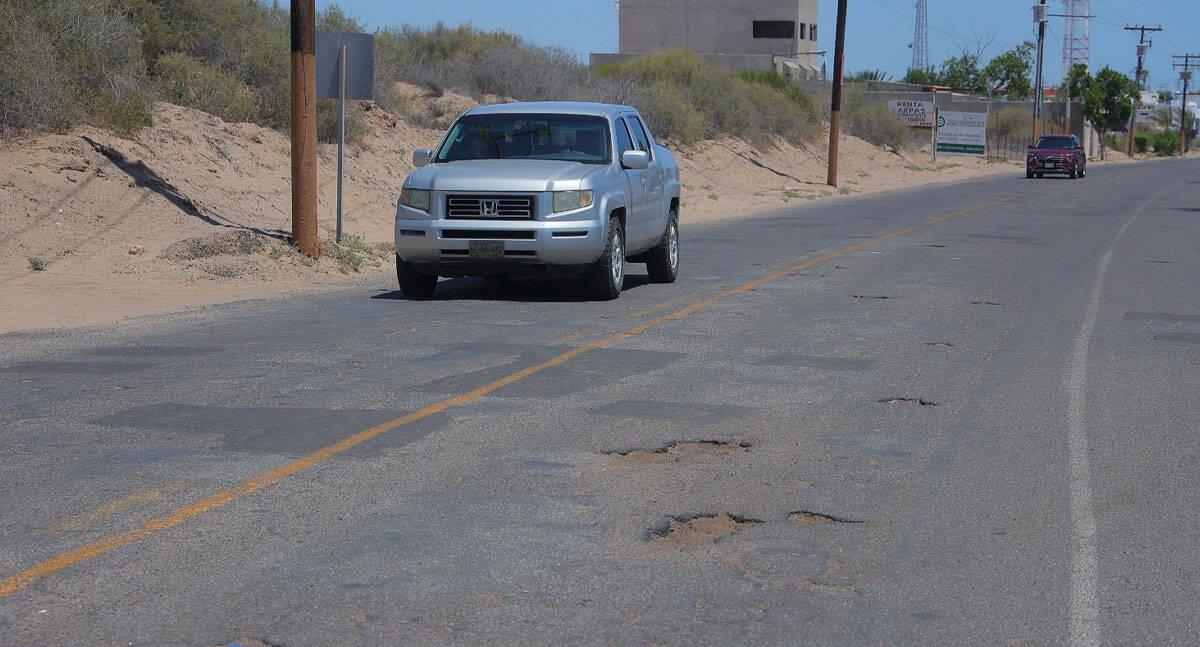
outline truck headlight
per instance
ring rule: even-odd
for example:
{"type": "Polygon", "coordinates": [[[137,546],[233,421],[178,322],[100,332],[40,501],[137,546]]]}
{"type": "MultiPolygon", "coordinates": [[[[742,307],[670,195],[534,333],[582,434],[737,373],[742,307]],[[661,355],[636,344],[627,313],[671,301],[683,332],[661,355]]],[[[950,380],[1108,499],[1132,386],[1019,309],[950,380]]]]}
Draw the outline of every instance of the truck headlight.
{"type": "Polygon", "coordinates": [[[431,191],[427,190],[413,189],[406,188],[402,189],[400,201],[402,205],[425,212],[430,212],[431,191]]]}
{"type": "Polygon", "coordinates": [[[553,212],[557,213],[590,207],[593,203],[594,193],[591,189],[584,191],[561,191],[553,193],[553,212]]]}

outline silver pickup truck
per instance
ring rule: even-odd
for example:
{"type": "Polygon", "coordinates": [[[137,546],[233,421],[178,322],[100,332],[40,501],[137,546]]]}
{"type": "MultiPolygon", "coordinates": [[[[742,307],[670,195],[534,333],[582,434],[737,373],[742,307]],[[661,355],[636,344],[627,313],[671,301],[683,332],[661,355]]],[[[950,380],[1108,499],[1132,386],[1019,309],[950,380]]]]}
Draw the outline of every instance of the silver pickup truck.
{"type": "Polygon", "coordinates": [[[651,281],[670,283],[678,277],[680,184],[677,162],[669,150],[656,144],[638,111],[626,106],[585,103],[512,103],[475,108],[460,116],[436,149],[413,152],[414,171],[405,180],[395,219],[398,281],[403,295],[422,299],[433,295],[439,277],[559,275],[579,276],[596,298],[615,299],[622,290],[625,262],[645,262],[651,281]]]}

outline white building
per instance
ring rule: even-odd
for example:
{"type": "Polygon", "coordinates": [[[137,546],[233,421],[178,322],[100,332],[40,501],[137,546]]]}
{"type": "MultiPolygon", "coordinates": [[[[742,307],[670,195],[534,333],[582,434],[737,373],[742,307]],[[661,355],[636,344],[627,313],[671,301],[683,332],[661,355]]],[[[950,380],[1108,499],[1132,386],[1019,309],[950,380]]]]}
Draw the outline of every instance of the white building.
{"type": "Polygon", "coordinates": [[[690,49],[711,62],[732,70],[758,70],[775,69],[799,78],[817,78],[822,74],[818,51],[818,0],[619,0],[619,54],[593,53],[590,64],[620,63],[636,55],[673,49],[690,49]]]}

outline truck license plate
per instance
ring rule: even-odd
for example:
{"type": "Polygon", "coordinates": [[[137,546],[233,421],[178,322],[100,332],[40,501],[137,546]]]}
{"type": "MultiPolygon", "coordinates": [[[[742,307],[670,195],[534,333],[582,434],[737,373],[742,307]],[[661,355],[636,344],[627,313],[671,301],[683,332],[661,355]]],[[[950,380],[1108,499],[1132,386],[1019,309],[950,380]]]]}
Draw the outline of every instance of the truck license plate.
{"type": "Polygon", "coordinates": [[[505,245],[504,241],[469,241],[469,257],[479,259],[503,259],[505,255],[505,245]]]}

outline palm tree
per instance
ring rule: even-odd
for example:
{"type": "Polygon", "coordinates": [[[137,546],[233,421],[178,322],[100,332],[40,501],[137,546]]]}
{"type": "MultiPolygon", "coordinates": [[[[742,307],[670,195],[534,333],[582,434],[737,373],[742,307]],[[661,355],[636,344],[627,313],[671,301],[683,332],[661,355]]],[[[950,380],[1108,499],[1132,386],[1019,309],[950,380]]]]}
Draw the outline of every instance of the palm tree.
{"type": "Polygon", "coordinates": [[[880,69],[868,69],[857,72],[851,75],[846,78],[846,82],[855,82],[859,83],[872,82],[887,82],[892,80],[891,75],[880,69]]]}

